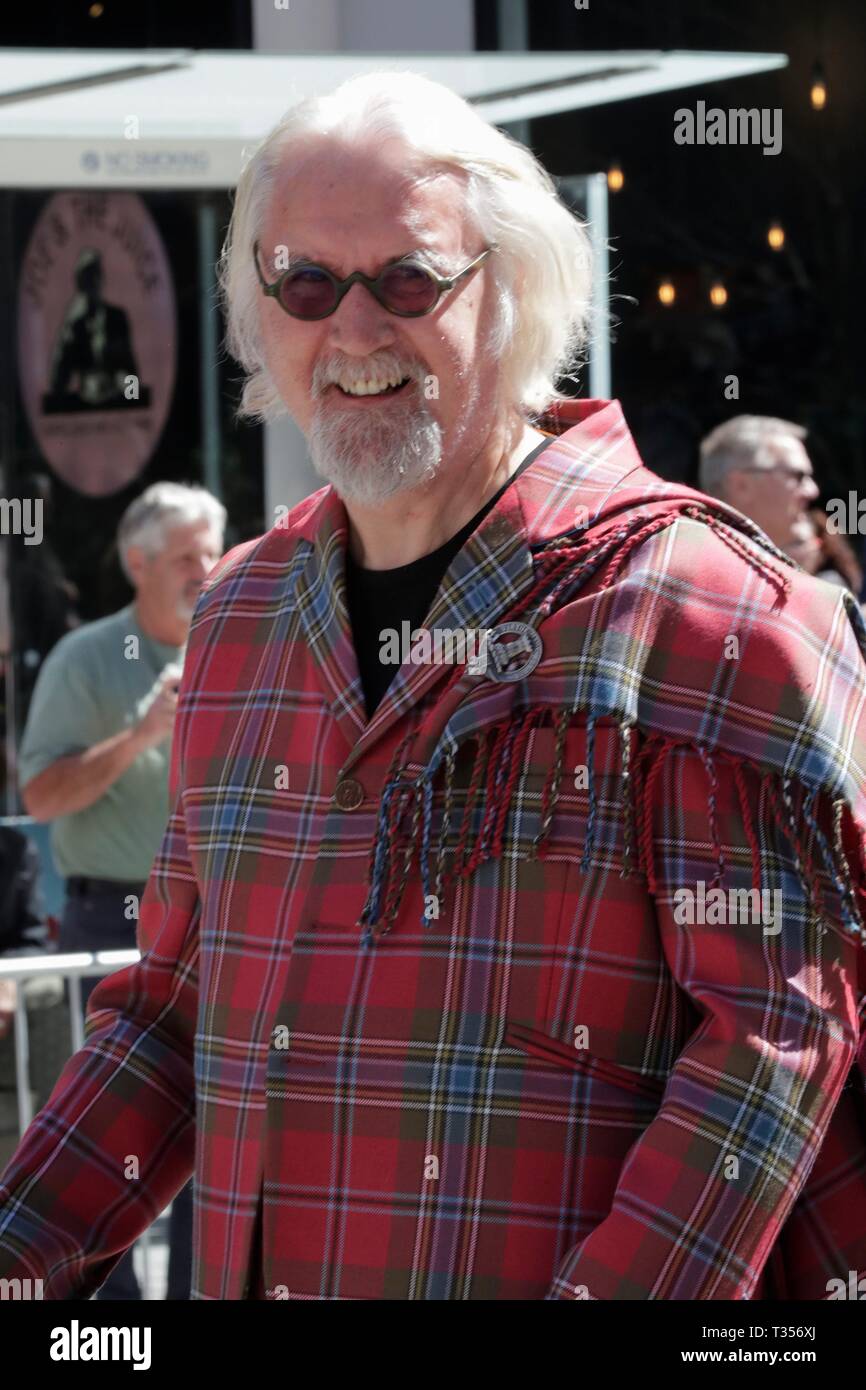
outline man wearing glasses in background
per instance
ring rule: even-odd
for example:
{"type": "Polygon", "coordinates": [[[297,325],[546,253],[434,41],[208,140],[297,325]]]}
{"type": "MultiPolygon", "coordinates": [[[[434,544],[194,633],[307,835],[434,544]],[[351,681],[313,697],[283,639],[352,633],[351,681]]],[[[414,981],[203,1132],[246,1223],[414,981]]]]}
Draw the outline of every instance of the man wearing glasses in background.
{"type": "Polygon", "coordinates": [[[720,498],[757,523],[778,547],[807,568],[815,545],[815,530],[808,508],[820,496],[809,456],[803,443],[808,431],[795,423],[776,417],[740,415],[717,426],[703,441],[700,448],[699,487],[707,494],[720,498]]]}
{"type": "Polygon", "coordinates": [[[741,415],[720,424],[704,439],[700,451],[700,487],[706,493],[720,498],[757,523],[776,545],[812,575],[840,587],[847,587],[859,598],[863,593],[863,571],[851,542],[828,525],[827,515],[813,505],[820,494],[805,445],[806,429],[790,421],[774,417],[741,415]]]}

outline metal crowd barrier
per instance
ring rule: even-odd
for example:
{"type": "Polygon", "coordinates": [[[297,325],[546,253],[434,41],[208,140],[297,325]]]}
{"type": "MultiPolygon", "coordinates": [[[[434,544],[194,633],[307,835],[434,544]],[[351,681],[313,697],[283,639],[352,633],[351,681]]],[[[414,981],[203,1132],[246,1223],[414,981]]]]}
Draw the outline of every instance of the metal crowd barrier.
{"type": "Polygon", "coordinates": [[[29,1069],[30,1051],[26,1004],[21,986],[22,981],[48,975],[59,975],[69,982],[70,1004],[71,1055],[84,1047],[84,1010],[82,1004],[80,980],[82,976],[104,976],[141,959],[138,950],[118,950],[93,953],[45,953],[31,957],[19,956],[0,958],[0,980],[11,980],[15,985],[15,1004],[14,1023],[16,1083],[19,1135],[23,1134],[33,1118],[29,1069]]]}
{"type": "MultiPolygon", "coordinates": [[[[16,1090],[19,1136],[23,1135],[33,1117],[30,1077],[30,1048],[26,1001],[21,986],[24,981],[48,975],[61,976],[69,984],[71,1049],[70,1056],[84,1046],[84,1011],[81,994],[81,977],[86,976],[105,976],[140,959],[140,953],[133,949],[85,953],[44,953],[30,957],[20,956],[0,957],[0,980],[11,980],[15,986],[14,1035],[16,1090]]],[[[136,1243],[141,1244],[144,1269],[144,1288],[150,1288],[150,1233],[146,1230],[136,1243]]]]}

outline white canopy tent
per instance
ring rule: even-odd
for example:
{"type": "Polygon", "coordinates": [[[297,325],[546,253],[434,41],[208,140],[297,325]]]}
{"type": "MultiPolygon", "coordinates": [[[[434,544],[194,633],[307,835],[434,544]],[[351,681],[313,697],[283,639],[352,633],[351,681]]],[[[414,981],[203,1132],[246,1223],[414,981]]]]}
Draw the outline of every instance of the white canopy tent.
{"type": "MultiPolygon", "coordinates": [[[[194,190],[233,188],[246,155],[294,102],[309,94],[330,89],[352,74],[387,69],[419,71],[452,87],[495,124],[522,126],[528,119],[763,73],[786,66],[783,54],[657,51],[619,52],[394,54],[231,52],[176,50],[0,50],[0,188],[116,188],[194,190]]],[[[302,440],[289,422],[268,426],[265,440],[266,510],[272,514],[275,503],[300,501],[314,482],[302,440]]],[[[591,174],[584,181],[584,202],[596,255],[595,309],[600,323],[607,324],[607,219],[605,178],[591,174]]],[[[219,472],[210,363],[202,371],[206,482],[218,489],[219,472]]],[[[590,391],[597,396],[610,393],[609,345],[606,334],[592,339],[588,364],[590,391]]],[[[207,207],[201,209],[200,243],[203,260],[215,261],[217,230],[207,207]]],[[[203,318],[204,349],[215,353],[213,317],[203,318]]]]}
{"type": "Polygon", "coordinates": [[[662,52],[475,53],[439,55],[286,54],[159,50],[0,50],[0,187],[42,187],[229,188],[235,183],[246,150],[260,140],[286,109],[303,96],[332,88],[349,75],[386,68],[418,71],[446,84],[471,101],[488,120],[503,124],[766,72],[788,63],[781,54],[662,52]]]}
{"type": "MultiPolygon", "coordinates": [[[[417,71],[454,88],[495,124],[524,126],[529,119],[767,72],[788,64],[783,54],[657,51],[534,53],[293,53],[172,50],[6,50],[0,50],[0,188],[182,190],[232,189],[247,155],[291,105],[306,95],[330,89],[353,74],[385,69],[417,71]]],[[[308,469],[280,463],[305,451],[289,424],[266,430],[267,511],[279,500],[299,501],[314,480],[308,469]]],[[[600,323],[607,324],[607,192],[603,175],[583,179],[583,202],[595,248],[595,310],[600,323]]],[[[219,490],[211,361],[203,363],[206,482],[219,490]]],[[[588,363],[590,391],[607,396],[611,388],[607,334],[592,338],[588,363]]],[[[212,209],[202,206],[200,217],[203,291],[218,251],[212,209]]],[[[202,319],[203,351],[216,353],[212,314],[202,319]]]]}

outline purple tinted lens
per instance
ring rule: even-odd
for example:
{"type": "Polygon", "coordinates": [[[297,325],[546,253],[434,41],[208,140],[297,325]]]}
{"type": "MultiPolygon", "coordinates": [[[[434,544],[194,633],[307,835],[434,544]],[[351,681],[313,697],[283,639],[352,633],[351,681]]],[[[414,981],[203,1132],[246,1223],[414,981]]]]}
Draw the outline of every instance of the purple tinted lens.
{"type": "Polygon", "coordinates": [[[409,264],[399,264],[386,269],[380,278],[380,292],[387,307],[399,313],[408,314],[418,314],[428,312],[437,302],[439,291],[436,282],[423,268],[409,264]]]}
{"type": "Polygon", "coordinates": [[[299,269],[287,275],[283,280],[280,291],[280,298],[284,308],[290,313],[300,318],[316,318],[324,315],[333,309],[337,297],[333,281],[323,270],[309,267],[299,269]]]}

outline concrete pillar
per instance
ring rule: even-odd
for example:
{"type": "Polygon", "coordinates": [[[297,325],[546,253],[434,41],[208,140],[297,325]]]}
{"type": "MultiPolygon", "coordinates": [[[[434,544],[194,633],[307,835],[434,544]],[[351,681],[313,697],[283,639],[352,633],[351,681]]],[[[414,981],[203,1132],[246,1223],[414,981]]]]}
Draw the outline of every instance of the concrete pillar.
{"type": "MultiPolygon", "coordinates": [[[[497,0],[497,17],[499,49],[504,52],[527,52],[529,48],[529,18],[526,0],[497,0]]],[[[530,144],[530,121],[522,119],[502,125],[503,129],[515,139],[526,145],[530,144]]]]}
{"type": "Polygon", "coordinates": [[[343,0],[342,38],[343,50],[364,53],[414,53],[474,52],[474,7],[471,0],[438,0],[429,4],[410,3],[406,0],[343,0]]]}
{"type": "Polygon", "coordinates": [[[258,51],[277,53],[307,53],[339,51],[341,41],[340,28],[344,6],[341,0],[289,0],[285,8],[278,8],[274,0],[253,0],[252,11],[253,48],[258,51]]]}

